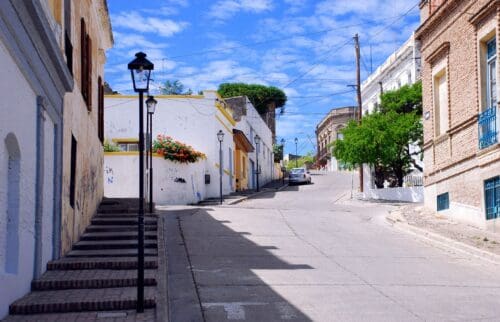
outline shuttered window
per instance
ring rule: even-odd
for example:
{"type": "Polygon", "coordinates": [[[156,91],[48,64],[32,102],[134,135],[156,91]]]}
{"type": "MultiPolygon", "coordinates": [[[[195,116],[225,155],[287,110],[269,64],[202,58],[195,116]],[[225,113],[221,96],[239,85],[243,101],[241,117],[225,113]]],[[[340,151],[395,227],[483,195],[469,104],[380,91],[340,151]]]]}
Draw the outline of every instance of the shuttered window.
{"type": "Polygon", "coordinates": [[[87,32],[86,27],[85,20],[81,18],[81,81],[81,90],[82,96],[87,106],[88,111],[92,111],[92,42],[90,37],[87,32]]]}

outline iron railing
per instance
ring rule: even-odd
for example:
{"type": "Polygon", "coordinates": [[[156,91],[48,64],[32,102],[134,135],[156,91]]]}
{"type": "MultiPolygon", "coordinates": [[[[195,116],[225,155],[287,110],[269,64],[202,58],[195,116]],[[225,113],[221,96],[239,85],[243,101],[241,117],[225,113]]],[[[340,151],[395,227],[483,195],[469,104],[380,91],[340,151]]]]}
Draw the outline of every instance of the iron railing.
{"type": "Polygon", "coordinates": [[[484,185],[485,193],[485,198],[486,218],[487,220],[492,219],[499,217],[500,205],[500,177],[496,177],[485,181],[484,185]]]}
{"type": "Polygon", "coordinates": [[[496,107],[493,107],[486,110],[479,114],[478,124],[479,132],[479,148],[483,149],[494,144],[498,141],[497,137],[496,114],[496,107]]]}

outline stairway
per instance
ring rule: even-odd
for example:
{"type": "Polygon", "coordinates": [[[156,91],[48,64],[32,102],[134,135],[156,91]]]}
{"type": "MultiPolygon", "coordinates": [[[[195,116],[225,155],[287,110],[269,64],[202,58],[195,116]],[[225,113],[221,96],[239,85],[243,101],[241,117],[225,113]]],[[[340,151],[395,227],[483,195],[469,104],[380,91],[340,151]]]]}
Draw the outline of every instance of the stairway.
{"type": "MultiPolygon", "coordinates": [[[[10,316],[4,321],[42,321],[56,313],[66,315],[57,320],[69,320],[90,317],[80,314],[68,315],[68,312],[91,312],[94,318],[99,314],[95,311],[128,311],[132,314],[136,307],[137,265],[137,214],[132,212],[137,209],[137,199],[113,200],[105,199],[80,240],[65,257],[48,263],[46,272],[39,278],[32,281],[31,292],[9,306],[10,316]]],[[[157,231],[157,217],[153,214],[145,214],[145,303],[146,313],[154,317],[154,309],[156,305],[158,256],[157,231]]]]}

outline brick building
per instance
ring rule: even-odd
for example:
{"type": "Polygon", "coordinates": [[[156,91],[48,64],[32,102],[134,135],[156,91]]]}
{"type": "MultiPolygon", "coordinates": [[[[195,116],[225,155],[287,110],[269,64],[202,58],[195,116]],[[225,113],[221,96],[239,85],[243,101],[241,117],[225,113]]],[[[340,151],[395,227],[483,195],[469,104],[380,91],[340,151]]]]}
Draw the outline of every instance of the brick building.
{"type": "Polygon", "coordinates": [[[344,128],[350,120],[356,119],[358,107],[352,106],[350,107],[334,108],[322,119],[316,127],[317,153],[317,160],[319,166],[330,171],[336,171],[341,170],[342,167],[332,155],[332,151],[329,145],[334,141],[343,137],[339,130],[344,128]]]}
{"type": "Polygon", "coordinates": [[[424,178],[426,206],[437,210],[449,216],[472,223],[479,226],[490,228],[494,226],[500,210],[500,148],[498,144],[497,95],[497,45],[500,10],[500,1],[486,0],[448,0],[444,1],[426,0],[420,2],[421,16],[421,25],[416,32],[416,38],[421,42],[422,64],[424,130],[424,151],[425,173],[424,178]]]}

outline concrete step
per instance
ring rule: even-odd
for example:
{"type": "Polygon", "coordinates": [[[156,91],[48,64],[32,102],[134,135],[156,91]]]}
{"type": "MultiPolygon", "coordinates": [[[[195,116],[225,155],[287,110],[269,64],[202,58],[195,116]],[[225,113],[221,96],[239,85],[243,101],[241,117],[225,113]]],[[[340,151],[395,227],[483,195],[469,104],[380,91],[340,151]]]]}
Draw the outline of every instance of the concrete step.
{"type": "MultiPolygon", "coordinates": [[[[65,271],[54,270],[45,272],[42,277],[36,280],[32,281],[31,285],[32,291],[53,290],[78,289],[87,288],[85,289],[104,288],[116,288],[137,286],[137,270],[81,270],[65,271]]],[[[156,276],[156,272],[150,270],[145,272],[144,280],[145,286],[153,286],[157,285],[156,276]]]]}
{"type": "MultiPolygon", "coordinates": [[[[100,250],[73,250],[68,253],[66,257],[126,257],[137,256],[137,249],[102,249],[100,250]]],[[[157,249],[146,248],[144,251],[145,256],[157,256],[157,249]]]]}
{"type": "MultiPolygon", "coordinates": [[[[117,249],[136,249],[138,245],[138,240],[92,240],[90,241],[80,241],[73,245],[73,250],[101,250],[108,249],[106,250],[117,249]]],[[[144,240],[144,248],[152,248],[157,249],[157,244],[156,240],[144,240]]]]}
{"type": "MultiPolygon", "coordinates": [[[[74,257],[66,257],[58,260],[50,261],[47,265],[47,270],[82,270],[105,269],[115,270],[126,269],[137,269],[137,256],[125,257],[113,257],[92,257],[88,258],[74,257]]],[[[154,269],[158,268],[158,262],[156,258],[147,256],[144,263],[146,269],[154,269]]]]}
{"type": "Polygon", "coordinates": [[[96,311],[78,312],[56,313],[35,314],[25,315],[10,315],[1,321],[4,322],[53,322],[57,321],[62,322],[72,322],[77,321],[82,322],[87,321],[110,322],[119,321],[155,321],[156,318],[155,309],[150,309],[144,310],[144,313],[138,313],[134,310],[123,310],[115,312],[102,312],[96,311]],[[140,316],[140,320],[139,320],[138,316],[140,316]]]}
{"type": "MultiPolygon", "coordinates": [[[[100,311],[127,310],[136,308],[136,293],[137,291],[135,287],[128,287],[124,288],[86,289],[74,289],[51,291],[33,291],[9,306],[9,314],[30,314],[53,313],[78,312],[87,311],[100,311]]],[[[145,287],[145,308],[154,308],[156,305],[156,291],[154,287],[145,287]]]]}
{"type": "MultiPolygon", "coordinates": [[[[115,218],[119,217],[128,218],[137,218],[139,214],[135,213],[97,213],[94,218],[115,218]]],[[[145,212],[144,217],[148,219],[153,219],[158,217],[156,214],[146,213],[145,212]]]]}
{"type": "MultiPolygon", "coordinates": [[[[128,232],[126,231],[132,232],[136,232],[138,228],[137,227],[137,223],[133,224],[135,225],[91,225],[86,228],[86,232],[128,232]]],[[[147,231],[157,231],[157,226],[153,225],[145,225],[144,230],[147,231]]]]}
{"type": "MultiPolygon", "coordinates": [[[[116,218],[103,218],[95,217],[90,221],[94,225],[137,225],[138,220],[135,218],[118,217],[116,218]]],[[[148,218],[144,220],[144,224],[147,225],[152,225],[156,226],[158,220],[154,219],[148,218]]]]}
{"type": "MultiPolygon", "coordinates": [[[[137,240],[137,231],[119,231],[117,232],[99,232],[87,233],[83,234],[80,239],[81,241],[100,240],[104,241],[105,240],[137,240]]],[[[149,231],[145,231],[144,236],[145,240],[157,240],[157,233],[153,231],[153,232],[149,231]]]]}

